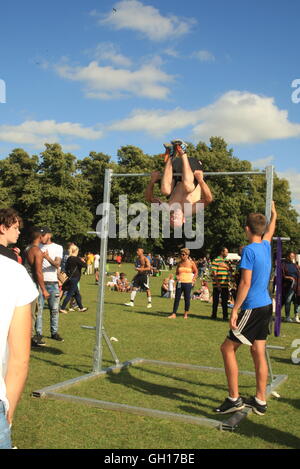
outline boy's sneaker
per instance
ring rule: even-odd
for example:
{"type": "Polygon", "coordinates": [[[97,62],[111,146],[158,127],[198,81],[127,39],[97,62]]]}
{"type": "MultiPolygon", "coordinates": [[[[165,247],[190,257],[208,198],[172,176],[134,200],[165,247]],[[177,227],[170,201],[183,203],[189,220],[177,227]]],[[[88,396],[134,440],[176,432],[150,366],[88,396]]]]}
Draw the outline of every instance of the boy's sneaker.
{"type": "Polygon", "coordinates": [[[245,404],[247,407],[251,407],[254,412],[258,415],[262,415],[261,416],[265,415],[265,414],[267,410],[267,405],[262,405],[257,402],[254,396],[248,399],[245,399],[245,404]]]}
{"type": "Polygon", "coordinates": [[[51,338],[54,340],[56,340],[60,342],[64,342],[64,339],[57,333],[53,334],[52,333],[51,338]]]}
{"type": "Polygon", "coordinates": [[[300,321],[299,314],[296,314],[294,320],[296,323],[300,323],[300,321]]]}
{"type": "Polygon", "coordinates": [[[89,308],[85,307],[78,310],[80,312],[84,312],[88,310],[88,309],[89,308]]]}
{"type": "Polygon", "coordinates": [[[130,302],[128,303],[123,304],[126,306],[128,306],[133,307],[134,305],[134,303],[130,302]]]}
{"type": "Polygon", "coordinates": [[[150,308],[152,308],[152,303],[148,303],[147,306],[148,310],[150,308]]]}
{"type": "Polygon", "coordinates": [[[287,317],[285,320],[285,322],[292,323],[293,321],[294,320],[290,317],[287,317]]]}
{"type": "Polygon", "coordinates": [[[215,412],[222,414],[225,414],[234,412],[242,410],[245,406],[245,405],[241,397],[240,397],[235,401],[233,401],[228,398],[226,398],[224,402],[217,408],[216,407],[215,412]]]}
{"type": "Polygon", "coordinates": [[[64,309],[60,309],[59,312],[62,314],[68,314],[68,311],[64,309]]]}
{"type": "Polygon", "coordinates": [[[42,336],[37,334],[33,338],[32,336],[31,342],[31,346],[34,347],[46,346],[46,342],[43,340],[42,336]]]}

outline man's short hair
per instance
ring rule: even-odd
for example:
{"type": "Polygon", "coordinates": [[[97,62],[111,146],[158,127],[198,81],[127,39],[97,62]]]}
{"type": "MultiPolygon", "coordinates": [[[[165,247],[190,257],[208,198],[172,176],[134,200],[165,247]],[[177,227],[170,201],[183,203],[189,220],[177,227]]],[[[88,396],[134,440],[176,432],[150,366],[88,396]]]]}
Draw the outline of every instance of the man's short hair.
{"type": "Polygon", "coordinates": [[[47,226],[43,226],[41,227],[40,228],[41,234],[43,235],[48,234],[52,234],[52,230],[48,227],[47,226]]]}
{"type": "Polygon", "coordinates": [[[30,242],[32,242],[36,240],[36,239],[42,235],[41,229],[38,227],[32,227],[30,231],[30,235],[29,236],[30,242]]]}
{"type": "Polygon", "coordinates": [[[2,208],[4,209],[0,209],[0,225],[4,225],[7,228],[9,228],[14,224],[18,222],[21,228],[22,224],[22,218],[21,218],[16,210],[12,208],[2,208]]]}
{"type": "Polygon", "coordinates": [[[246,225],[249,229],[252,234],[255,235],[261,236],[265,233],[267,225],[267,221],[266,216],[260,213],[250,213],[247,217],[246,221],[246,225]]]}

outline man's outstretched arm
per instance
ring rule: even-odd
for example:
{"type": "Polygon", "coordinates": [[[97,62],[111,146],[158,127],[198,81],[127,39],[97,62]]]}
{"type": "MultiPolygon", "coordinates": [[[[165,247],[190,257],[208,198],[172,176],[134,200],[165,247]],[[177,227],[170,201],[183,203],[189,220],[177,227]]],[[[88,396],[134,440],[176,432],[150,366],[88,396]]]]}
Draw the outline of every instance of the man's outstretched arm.
{"type": "Polygon", "coordinates": [[[148,202],[153,203],[161,203],[161,201],[159,198],[155,197],[154,196],[153,191],[154,193],[154,189],[155,183],[161,179],[161,175],[160,172],[156,171],[154,172],[152,172],[150,181],[149,182],[146,189],[145,193],[145,197],[148,202]]]}
{"type": "Polygon", "coordinates": [[[208,206],[213,200],[213,197],[211,191],[209,187],[204,180],[203,175],[203,171],[198,170],[194,172],[194,176],[198,182],[201,189],[201,199],[199,202],[204,204],[204,207],[208,206]]]}

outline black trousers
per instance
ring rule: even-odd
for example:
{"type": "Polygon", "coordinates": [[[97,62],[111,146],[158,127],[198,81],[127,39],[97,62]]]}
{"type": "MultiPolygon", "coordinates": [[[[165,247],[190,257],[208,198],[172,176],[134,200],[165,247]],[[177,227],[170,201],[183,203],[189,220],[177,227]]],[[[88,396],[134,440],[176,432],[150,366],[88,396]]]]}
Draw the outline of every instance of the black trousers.
{"type": "Polygon", "coordinates": [[[178,309],[182,293],[184,294],[185,312],[188,312],[190,308],[190,303],[192,287],[193,287],[192,283],[184,283],[178,282],[176,288],[175,298],[173,308],[173,314],[176,314],[178,309]]]}
{"type": "Polygon", "coordinates": [[[221,294],[222,309],[223,313],[223,319],[228,319],[228,306],[229,292],[228,287],[225,287],[221,288],[221,292],[217,287],[213,287],[213,301],[212,314],[212,318],[216,318],[217,316],[217,310],[219,302],[219,298],[221,294]]]}

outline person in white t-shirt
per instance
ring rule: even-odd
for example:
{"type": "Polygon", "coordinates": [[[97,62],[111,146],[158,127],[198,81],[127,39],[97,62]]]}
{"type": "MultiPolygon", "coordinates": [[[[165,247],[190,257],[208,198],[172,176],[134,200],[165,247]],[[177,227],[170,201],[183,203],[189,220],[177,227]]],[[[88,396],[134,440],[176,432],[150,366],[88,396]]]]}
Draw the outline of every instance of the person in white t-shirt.
{"type": "Polygon", "coordinates": [[[39,294],[35,285],[24,267],[13,260],[0,254],[0,283],[1,287],[0,302],[1,321],[0,322],[0,449],[12,449],[10,428],[15,410],[23,390],[28,372],[30,354],[31,338],[31,304],[39,294]]]}
{"type": "MultiPolygon", "coordinates": [[[[65,340],[58,334],[59,312],[59,308],[60,294],[57,273],[58,268],[60,267],[63,255],[63,247],[53,242],[52,241],[52,233],[50,228],[46,227],[41,227],[40,230],[42,234],[42,243],[39,248],[44,252],[44,258],[42,268],[45,286],[50,296],[47,301],[50,311],[50,320],[51,338],[58,341],[62,342],[65,340]]],[[[43,312],[45,299],[43,295],[39,295],[38,304],[38,312],[36,324],[36,331],[39,336],[42,337],[42,314],[43,312]]]]}

